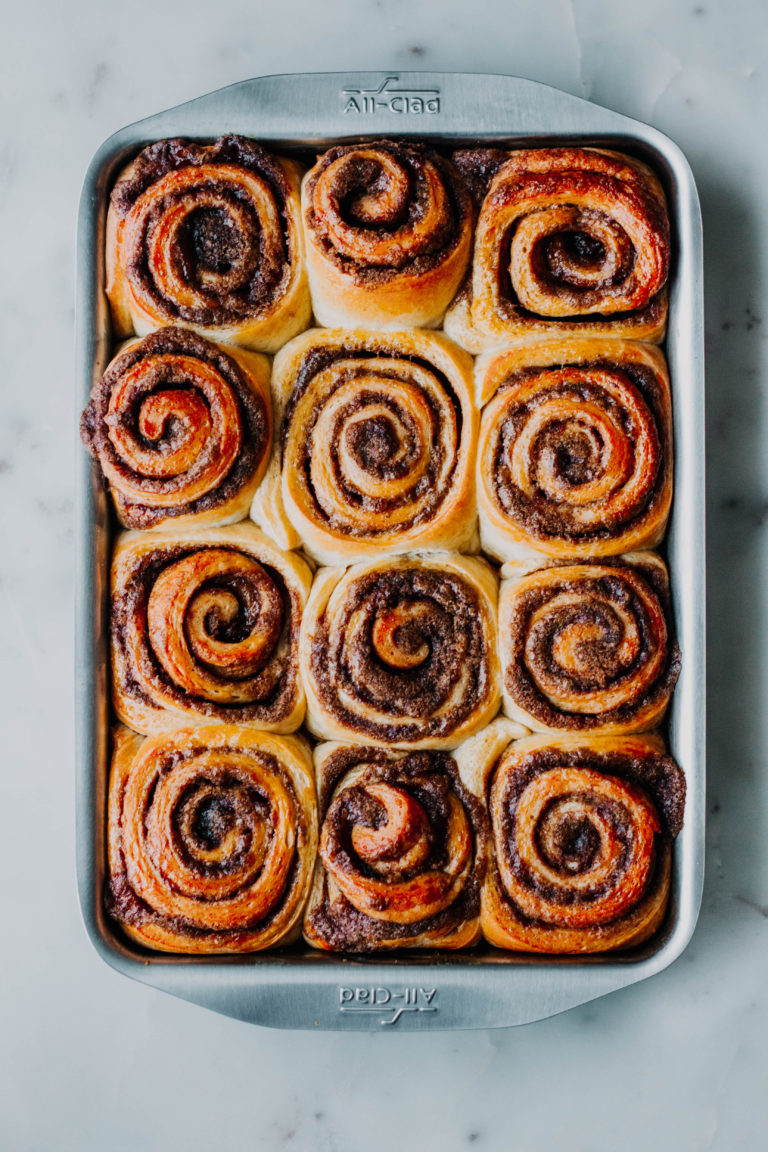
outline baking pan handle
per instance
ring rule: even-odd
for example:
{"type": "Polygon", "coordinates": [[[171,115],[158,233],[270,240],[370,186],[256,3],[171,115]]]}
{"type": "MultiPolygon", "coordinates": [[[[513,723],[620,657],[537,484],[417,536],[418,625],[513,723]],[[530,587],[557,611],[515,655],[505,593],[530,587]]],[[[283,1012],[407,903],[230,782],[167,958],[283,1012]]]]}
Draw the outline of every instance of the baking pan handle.
{"type": "MultiPolygon", "coordinates": [[[[651,974],[648,967],[630,962],[598,962],[591,966],[588,981],[576,979],[569,961],[543,962],[539,957],[510,966],[501,964],[499,973],[503,978],[503,995],[487,968],[452,966],[448,980],[440,980],[440,965],[397,963],[383,972],[380,962],[346,962],[341,972],[335,962],[313,964],[310,980],[291,963],[271,967],[268,982],[259,982],[251,965],[150,965],[137,971],[134,964],[123,969],[127,975],[194,1003],[247,1022],[279,1028],[345,1031],[432,1031],[517,1025],[533,1022],[617,990],[651,974]]],[[[114,967],[121,968],[120,960],[105,956],[114,967]]]]}
{"type": "MultiPolygon", "coordinates": [[[[197,99],[141,122],[142,137],[159,139],[174,133],[203,137],[219,135],[223,121],[233,133],[253,134],[254,108],[258,108],[259,138],[310,144],[328,139],[391,134],[428,137],[499,138],[523,134],[542,138],[584,133],[585,109],[589,110],[590,132],[626,133],[631,122],[624,117],[538,83],[519,78],[495,75],[391,71],[278,75],[251,79],[197,99]]],[[[127,130],[135,137],[137,124],[127,130]]]]}

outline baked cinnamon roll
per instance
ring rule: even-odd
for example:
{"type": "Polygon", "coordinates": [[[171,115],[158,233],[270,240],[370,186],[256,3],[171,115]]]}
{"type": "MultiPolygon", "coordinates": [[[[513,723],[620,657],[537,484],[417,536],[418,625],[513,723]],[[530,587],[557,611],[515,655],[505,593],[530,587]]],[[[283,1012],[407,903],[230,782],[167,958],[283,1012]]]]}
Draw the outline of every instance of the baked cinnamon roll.
{"type": "Polygon", "coordinates": [[[299,187],[301,170],[293,161],[274,157],[252,140],[227,134],[208,146],[177,138],[149,144],[121,174],[111,194],[106,241],[107,294],[110,300],[115,336],[142,335],[164,325],[181,325],[216,340],[272,353],[308,325],[311,313],[300,218],[299,187]]]}
{"type": "Polygon", "coordinates": [[[81,420],[81,435],[90,452],[97,458],[110,489],[119,520],[125,527],[147,529],[173,522],[176,528],[222,524],[245,518],[270,459],[272,436],[269,360],[263,355],[239,349],[228,351],[182,328],[166,328],[125,346],[96,384],[81,420]]]}
{"type": "Polygon", "coordinates": [[[470,279],[445,318],[447,334],[474,353],[526,336],[606,335],[657,342],[663,338],[667,313],[666,285],[670,264],[670,231],[665,197],[658,179],[645,164],[622,154],[594,148],[559,147],[513,151],[501,162],[499,152],[478,150],[456,154],[456,163],[462,171],[475,170],[474,187],[488,181],[488,189],[479,212],[470,279]]]}
{"type": "Polygon", "coordinates": [[[436,327],[460,284],[470,256],[473,207],[464,183],[450,162],[421,145],[383,141],[334,147],[320,157],[302,183],[302,204],[312,302],[316,318],[323,326],[386,328],[436,327]]]}
{"type": "Polygon", "coordinates": [[[634,553],[600,563],[554,564],[519,576],[512,565],[504,571],[499,604],[499,650],[502,666],[504,710],[509,716],[535,730],[557,732],[572,730],[606,735],[650,730],[661,722],[679,673],[680,657],[673,633],[668,575],[663,561],[653,553],[634,553]]]}
{"type": "Polygon", "coordinates": [[[280,738],[235,726],[219,725],[178,730],[145,740],[124,728],[116,730],[109,793],[107,910],[130,938],[150,949],[184,953],[233,953],[254,951],[286,944],[297,938],[311,880],[317,844],[317,815],[310,754],[304,742],[294,737],[280,738]]]}
{"type": "Polygon", "coordinates": [[[533,736],[508,745],[504,752],[486,738],[491,755],[472,757],[473,784],[487,795],[492,829],[493,859],[483,886],[481,919],[484,938],[497,947],[523,952],[554,953],[594,953],[637,946],[655,933],[663,921],[669,897],[673,841],[682,827],[686,793],[684,773],[666,752],[660,736],[650,735],[621,737],[533,736]]]}
{"type": "Polygon", "coordinates": [[[283,428],[275,450],[280,459],[253,505],[252,517],[285,546],[301,544],[308,553],[323,564],[345,564],[385,553],[394,554],[420,549],[461,550],[475,539],[474,464],[478,416],[472,400],[471,359],[441,334],[421,332],[382,333],[315,329],[302,335],[283,348],[274,361],[273,384],[277,414],[283,428]]]}
{"type": "Polygon", "coordinates": [[[302,623],[301,668],[307,694],[307,725],[312,734],[323,739],[342,739],[403,748],[452,748],[491,719],[499,705],[499,668],[495,645],[497,584],[495,575],[485,561],[452,554],[435,556],[421,555],[364,563],[346,570],[325,568],[317,574],[302,623]]]}
{"type": "Polygon", "coordinates": [[[206,531],[127,533],[118,538],[112,562],[111,639],[114,708],[120,720],[148,736],[174,727],[215,722],[242,725],[277,732],[292,732],[302,723],[305,703],[298,665],[300,619],[312,582],[306,563],[295,554],[283,552],[252,525],[246,523],[206,531]]]}
{"type": "Polygon", "coordinates": [[[303,931],[308,943],[322,950],[364,952],[397,948],[462,948],[479,941],[480,886],[486,869],[487,831],[483,806],[462,782],[455,759],[443,752],[396,752],[366,745],[321,744],[315,752],[321,830],[318,862],[303,931]]]}
{"type": "Polygon", "coordinates": [[[483,408],[478,452],[477,485],[482,549],[501,561],[525,558],[538,551],[560,558],[598,557],[658,545],[665,532],[672,499],[672,421],[669,378],[662,352],[648,345],[620,340],[596,338],[528,342],[480,357],[476,365],[477,399],[483,408]]]}

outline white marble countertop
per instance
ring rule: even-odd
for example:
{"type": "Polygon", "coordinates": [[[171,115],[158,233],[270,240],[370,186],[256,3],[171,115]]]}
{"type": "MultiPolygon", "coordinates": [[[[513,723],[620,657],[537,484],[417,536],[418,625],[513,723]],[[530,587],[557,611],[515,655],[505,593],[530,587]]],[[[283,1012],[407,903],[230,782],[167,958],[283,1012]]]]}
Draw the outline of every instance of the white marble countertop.
{"type": "Polygon", "coordinates": [[[0,1147],[88,1152],[243,1147],[377,1152],[393,1145],[548,1152],[765,1149],[768,1069],[768,793],[765,664],[768,519],[766,254],[768,17],[762,0],[651,0],[629,6],[610,0],[332,0],[304,2],[141,0],[114,6],[31,0],[4,13],[1,53],[0,186],[3,238],[0,455],[4,643],[0,652],[4,721],[2,866],[6,929],[0,1000],[0,1147]],[[75,212],[84,169],[103,137],[124,124],[227,83],[267,72],[412,67],[517,74],[544,81],[658,126],[686,150],[700,187],[705,222],[708,367],[710,767],[707,883],[699,928],[682,959],[651,981],[547,1021],[519,1029],[415,1035],[276,1033],[228,1020],[128,981],[107,968],[94,953],[79,922],[74,875],[72,667],[73,285],[75,212]]]}

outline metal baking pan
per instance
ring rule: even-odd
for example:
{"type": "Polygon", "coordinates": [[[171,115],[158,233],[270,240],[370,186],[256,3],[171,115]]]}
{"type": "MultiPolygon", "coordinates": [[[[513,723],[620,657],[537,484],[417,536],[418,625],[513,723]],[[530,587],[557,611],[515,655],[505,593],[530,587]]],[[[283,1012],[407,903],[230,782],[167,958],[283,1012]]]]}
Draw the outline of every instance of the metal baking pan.
{"type": "Polygon", "coordinates": [[[286,952],[203,958],[151,953],[129,943],[105,915],[102,905],[110,715],[108,676],[108,585],[111,515],[97,469],[85,452],[80,453],[77,678],[77,851],[80,900],[87,930],[98,953],[116,970],[154,987],[241,1020],[288,1028],[425,1030],[513,1025],[535,1021],[651,976],[670,965],[686,947],[695,927],[703,882],[705,798],[705,591],[702,246],[699,201],[690,168],[678,147],[657,130],[549,87],[507,76],[396,71],[272,76],[236,84],[125,128],[104,142],[91,163],[81,195],[78,242],[77,372],[79,409],[85,406],[94,377],[103,372],[111,353],[110,321],[104,290],[104,225],[109,190],[119,168],[147,142],[178,135],[204,139],[232,132],[254,137],[278,151],[308,156],[339,142],[397,135],[447,146],[476,141],[511,147],[571,142],[604,146],[636,154],[651,164],[666,185],[675,242],[666,351],[673,388],[675,448],[675,494],[667,546],[682,670],[669,715],[668,744],[689,782],[685,824],[675,848],[673,887],[665,929],[632,954],[584,958],[520,956],[485,947],[463,952],[346,959],[296,946],[286,952]]]}

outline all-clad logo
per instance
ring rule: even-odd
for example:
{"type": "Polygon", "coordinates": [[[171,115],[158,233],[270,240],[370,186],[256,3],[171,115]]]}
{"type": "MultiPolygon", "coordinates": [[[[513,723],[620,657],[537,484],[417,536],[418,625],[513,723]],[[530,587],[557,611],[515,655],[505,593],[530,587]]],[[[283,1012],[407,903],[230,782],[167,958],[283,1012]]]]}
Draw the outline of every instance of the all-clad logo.
{"type": "Polygon", "coordinates": [[[433,1013],[438,1011],[437,998],[437,990],[433,988],[411,987],[395,990],[389,987],[377,986],[341,986],[339,990],[339,1011],[347,1013],[354,1012],[360,1014],[378,1015],[381,1025],[394,1025],[404,1013],[433,1013]]]}
{"type": "Polygon", "coordinates": [[[386,76],[377,87],[369,89],[346,87],[341,94],[344,101],[344,114],[368,116],[383,111],[399,114],[426,115],[440,113],[440,91],[436,87],[419,89],[400,86],[400,78],[397,73],[386,76]]]}

